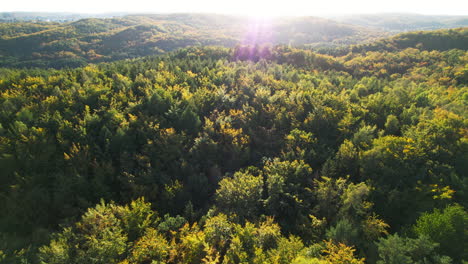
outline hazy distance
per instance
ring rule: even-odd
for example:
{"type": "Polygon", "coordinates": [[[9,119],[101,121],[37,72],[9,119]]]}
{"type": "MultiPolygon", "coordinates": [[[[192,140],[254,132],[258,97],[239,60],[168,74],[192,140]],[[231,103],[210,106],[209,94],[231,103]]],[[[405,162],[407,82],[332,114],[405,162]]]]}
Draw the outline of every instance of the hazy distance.
{"type": "Polygon", "coordinates": [[[187,0],[158,1],[152,0],[105,0],[101,1],[89,0],[74,1],[46,0],[39,1],[33,0],[18,0],[14,1],[5,1],[0,7],[0,12],[14,12],[18,11],[31,12],[62,12],[85,13],[104,13],[115,12],[138,13],[210,13],[237,14],[255,16],[273,16],[338,15],[384,13],[414,13],[430,15],[468,15],[468,1],[454,0],[446,0],[442,2],[438,0],[394,0],[390,1],[360,0],[351,1],[347,0],[331,0],[323,1],[295,0],[281,1],[259,0],[254,1],[250,0],[223,1],[215,0],[201,0],[197,1],[187,0]]]}

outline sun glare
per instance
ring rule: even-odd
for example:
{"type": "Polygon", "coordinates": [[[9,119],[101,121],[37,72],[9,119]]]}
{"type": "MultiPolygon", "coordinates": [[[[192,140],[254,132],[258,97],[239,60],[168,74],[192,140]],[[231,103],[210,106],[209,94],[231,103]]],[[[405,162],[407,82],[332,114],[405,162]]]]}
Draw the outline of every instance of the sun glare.
{"type": "Polygon", "coordinates": [[[381,1],[365,0],[328,0],[324,1],[302,0],[199,0],[176,0],[166,1],[144,0],[104,0],[100,1],[90,0],[71,1],[51,0],[36,1],[32,0],[3,1],[0,11],[64,12],[100,13],[113,12],[140,13],[211,13],[234,14],[261,18],[283,16],[297,16],[339,14],[355,14],[389,12],[399,12],[429,14],[453,14],[466,15],[468,11],[468,5],[459,0],[445,0],[444,5],[440,5],[440,0],[414,0],[410,1],[404,0],[381,1]],[[456,9],[452,8],[457,5],[456,9]]]}
{"type": "Polygon", "coordinates": [[[251,17],[259,19],[267,19],[272,17],[279,16],[283,15],[284,11],[284,10],[279,9],[277,5],[268,4],[263,1],[251,1],[253,2],[247,6],[249,7],[245,8],[239,8],[237,13],[251,17]]]}
{"type": "Polygon", "coordinates": [[[226,6],[222,13],[230,13],[242,15],[258,19],[266,19],[274,17],[284,16],[288,16],[297,14],[301,10],[296,10],[295,6],[288,6],[286,2],[281,3],[277,1],[257,0],[243,0],[235,2],[237,3],[233,6],[226,6]]]}

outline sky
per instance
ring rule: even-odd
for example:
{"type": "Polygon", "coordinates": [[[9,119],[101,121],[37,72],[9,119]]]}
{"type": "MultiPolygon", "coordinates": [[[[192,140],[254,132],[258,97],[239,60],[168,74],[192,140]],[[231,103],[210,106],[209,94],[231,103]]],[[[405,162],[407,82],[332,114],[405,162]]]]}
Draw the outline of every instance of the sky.
{"type": "Polygon", "coordinates": [[[468,15],[468,1],[464,0],[349,0],[284,0],[280,1],[274,0],[157,0],[31,0],[2,0],[0,7],[0,12],[22,11],[43,12],[101,13],[116,12],[143,13],[177,13],[182,12],[211,13],[237,14],[258,16],[325,15],[383,13],[413,13],[433,15],[468,15]]]}

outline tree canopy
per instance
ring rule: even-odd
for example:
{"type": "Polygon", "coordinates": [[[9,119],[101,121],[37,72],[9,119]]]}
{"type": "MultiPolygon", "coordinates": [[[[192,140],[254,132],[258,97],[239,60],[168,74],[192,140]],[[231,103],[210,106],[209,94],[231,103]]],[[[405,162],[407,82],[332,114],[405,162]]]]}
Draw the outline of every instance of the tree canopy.
{"type": "Polygon", "coordinates": [[[466,251],[468,132],[467,110],[468,100],[468,59],[465,29],[456,31],[427,32],[427,38],[414,33],[406,35],[410,44],[377,50],[365,46],[344,56],[332,56],[286,46],[190,47],[163,55],[62,69],[0,69],[0,230],[0,263],[321,263],[462,263],[467,260],[466,251]],[[456,34],[453,46],[435,41],[456,34]]]}

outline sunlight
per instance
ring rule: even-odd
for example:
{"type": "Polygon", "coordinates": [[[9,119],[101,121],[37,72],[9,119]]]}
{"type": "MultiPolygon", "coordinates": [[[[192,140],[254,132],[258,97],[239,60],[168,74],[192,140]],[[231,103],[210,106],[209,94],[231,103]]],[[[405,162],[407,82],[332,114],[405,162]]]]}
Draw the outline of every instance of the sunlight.
{"type": "Polygon", "coordinates": [[[269,19],[274,17],[287,16],[294,16],[298,15],[305,14],[304,10],[311,10],[307,7],[311,4],[303,0],[293,0],[292,4],[284,2],[277,1],[259,0],[254,1],[250,0],[240,0],[235,2],[235,4],[227,4],[219,5],[213,8],[215,12],[235,14],[246,16],[256,19],[269,19]]]}
{"type": "Polygon", "coordinates": [[[248,17],[247,26],[243,41],[241,41],[245,44],[251,44],[253,45],[261,43],[269,43],[272,41],[273,33],[273,20],[272,22],[274,16],[270,13],[271,14],[263,13],[258,13],[256,14],[247,15],[248,17]]]}
{"type": "Polygon", "coordinates": [[[280,16],[285,15],[284,5],[283,8],[276,3],[262,0],[263,1],[241,1],[237,3],[241,3],[244,2],[242,6],[237,4],[235,10],[226,10],[226,12],[231,12],[250,17],[255,18],[259,20],[271,18],[276,16],[280,16]]]}
{"type": "Polygon", "coordinates": [[[407,13],[467,15],[468,5],[459,0],[445,0],[442,6],[438,0],[416,0],[412,1],[402,0],[385,1],[359,0],[352,1],[344,0],[313,1],[309,0],[240,0],[234,1],[212,0],[201,0],[197,1],[181,0],[164,1],[144,0],[134,0],[130,2],[126,0],[104,0],[100,1],[90,0],[71,1],[49,0],[36,1],[30,0],[18,0],[14,1],[3,1],[0,11],[69,12],[100,13],[110,12],[147,13],[214,13],[243,15],[253,17],[302,16],[308,15],[315,16],[337,14],[356,14],[386,12],[403,12],[407,13]],[[457,5],[457,8],[450,8],[457,5]]]}

